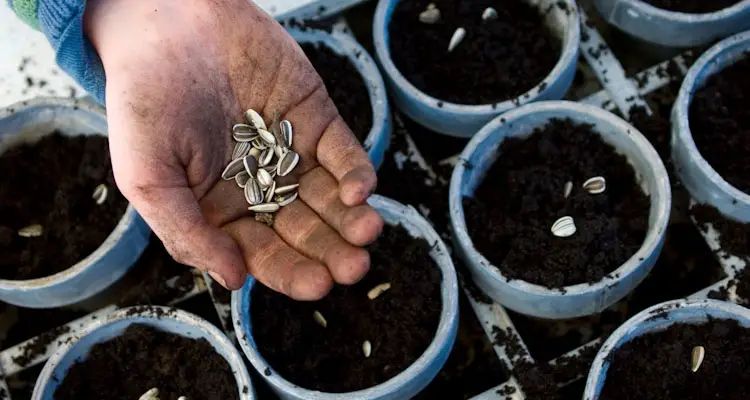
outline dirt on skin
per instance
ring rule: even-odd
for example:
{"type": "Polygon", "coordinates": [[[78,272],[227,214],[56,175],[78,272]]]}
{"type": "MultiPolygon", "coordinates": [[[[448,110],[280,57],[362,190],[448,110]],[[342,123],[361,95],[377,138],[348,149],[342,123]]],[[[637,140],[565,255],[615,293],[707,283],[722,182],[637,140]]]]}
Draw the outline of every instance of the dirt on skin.
{"type": "Polygon", "coordinates": [[[426,349],[433,340],[439,322],[442,305],[440,289],[442,278],[440,271],[429,254],[430,244],[423,239],[412,238],[403,227],[386,226],[380,238],[369,247],[371,258],[370,272],[359,282],[351,286],[336,285],[326,298],[313,302],[297,302],[260,285],[252,291],[251,315],[254,328],[253,335],[259,351],[275,371],[289,381],[304,388],[329,392],[347,392],[368,388],[388,380],[410,366],[426,349]],[[392,287],[373,300],[368,299],[368,292],[376,286],[389,282],[392,287]],[[371,342],[371,354],[368,358],[362,353],[365,340],[371,342]],[[324,328],[313,316],[317,310],[327,322],[324,328]]]}
{"type": "Polygon", "coordinates": [[[15,147],[0,155],[0,171],[4,172],[0,185],[0,279],[23,280],[47,277],[71,267],[89,255],[100,246],[113,230],[125,212],[128,202],[117,190],[112,171],[107,138],[100,136],[81,136],[69,137],[56,133],[44,137],[37,144],[15,147]],[[20,237],[18,230],[33,224],[42,224],[43,231],[40,237],[20,237]],[[98,184],[108,185],[107,201],[98,206],[92,196],[98,184]]]}
{"type": "Polygon", "coordinates": [[[476,248],[509,279],[518,279],[552,288],[588,282],[596,282],[628,260],[641,246],[648,228],[649,200],[638,185],[631,165],[587,125],[574,123],[570,120],[553,119],[546,125],[537,129],[526,139],[506,139],[498,150],[500,155],[478,188],[473,198],[464,198],[468,231],[476,248]],[[571,237],[557,237],[551,233],[552,224],[563,216],[572,216],[577,230],[571,237]],[[606,179],[606,192],[592,195],[581,187],[585,181],[598,175],[606,179]],[[566,182],[572,182],[572,190],[567,199],[564,195],[566,182]]]}
{"type": "Polygon", "coordinates": [[[154,386],[159,389],[159,398],[163,400],[176,400],[180,395],[195,400],[226,400],[239,399],[239,390],[228,362],[204,339],[192,339],[161,331],[145,325],[135,324],[127,328],[123,334],[109,341],[94,345],[85,359],[79,361],[70,368],[54,394],[56,400],[106,399],[110,398],[125,399],[137,399],[154,386]]]}
{"type": "Polygon", "coordinates": [[[510,0],[499,3],[488,0],[468,1],[462,2],[450,0],[400,0],[395,7],[389,27],[391,57],[395,65],[408,81],[425,93],[441,100],[461,104],[488,104],[515,98],[541,84],[544,78],[552,71],[561,53],[561,40],[553,36],[545,25],[539,10],[520,0],[510,0]],[[440,10],[441,17],[439,22],[432,24],[420,22],[419,16],[431,2],[440,10]],[[448,46],[455,31],[462,26],[466,31],[464,39],[449,53],[448,46]],[[482,21],[482,14],[487,7],[495,7],[497,14],[497,19],[482,21]]]}

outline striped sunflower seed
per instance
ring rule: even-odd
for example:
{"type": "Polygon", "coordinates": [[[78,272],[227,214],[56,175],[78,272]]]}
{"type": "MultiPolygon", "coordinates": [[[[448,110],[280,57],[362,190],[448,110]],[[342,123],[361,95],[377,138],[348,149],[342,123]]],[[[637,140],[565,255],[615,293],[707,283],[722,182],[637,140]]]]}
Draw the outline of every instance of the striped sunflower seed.
{"type": "Polygon", "coordinates": [[[440,21],[441,15],[441,11],[437,8],[429,8],[419,13],[419,21],[426,24],[434,24],[440,21]]]}
{"type": "Polygon", "coordinates": [[[282,195],[290,193],[296,190],[299,186],[300,185],[296,183],[294,184],[278,187],[277,186],[276,191],[275,190],[276,195],[282,195]]]}
{"type": "Polygon", "coordinates": [[[255,131],[255,129],[249,125],[243,124],[235,124],[233,128],[233,138],[238,142],[249,142],[259,135],[255,131]]]}
{"type": "Polygon", "coordinates": [[[274,155],[275,154],[273,149],[272,148],[268,148],[264,150],[263,150],[259,158],[258,159],[258,166],[263,167],[267,166],[272,160],[274,155]]]}
{"type": "Polygon", "coordinates": [[[246,155],[242,160],[244,171],[249,174],[250,177],[255,176],[258,170],[258,160],[254,157],[250,155],[246,155]]]}
{"type": "Polygon", "coordinates": [[[264,203],[271,203],[274,195],[275,190],[277,185],[275,181],[273,181],[270,186],[266,189],[264,201],[266,202],[264,203]]]}
{"type": "Polygon", "coordinates": [[[152,388],[139,397],[139,400],[158,400],[159,391],[158,388],[152,388]]]}
{"type": "Polygon", "coordinates": [[[287,148],[282,145],[276,144],[278,145],[274,146],[274,151],[275,155],[279,158],[283,157],[286,152],[288,151],[287,148]]]}
{"type": "Polygon", "coordinates": [[[289,150],[284,156],[284,157],[279,159],[277,166],[278,176],[285,176],[289,174],[297,165],[299,161],[299,156],[296,152],[289,150]]]}
{"type": "Polygon", "coordinates": [[[691,371],[696,372],[700,367],[704,359],[705,355],[705,348],[702,346],[695,346],[692,351],[691,356],[691,371]]]}
{"type": "Polygon", "coordinates": [[[286,147],[291,148],[293,141],[293,130],[291,122],[287,120],[280,121],[280,126],[286,147]]]}
{"type": "Polygon", "coordinates": [[[268,187],[274,182],[272,177],[270,173],[266,170],[262,168],[260,168],[257,172],[257,180],[260,185],[264,188],[268,187]]]}
{"type": "Polygon", "coordinates": [[[245,188],[247,184],[248,180],[250,180],[250,174],[246,171],[242,171],[235,176],[235,180],[237,184],[240,188],[245,188]]]}
{"type": "Polygon", "coordinates": [[[270,127],[270,131],[274,136],[276,145],[283,145],[285,141],[281,128],[280,123],[280,113],[276,112],[273,119],[272,123],[270,127]]]}
{"type": "Polygon", "coordinates": [[[252,145],[248,142],[237,142],[235,145],[232,155],[232,159],[242,158],[243,157],[248,154],[248,153],[252,147],[252,145]]]}
{"type": "Polygon", "coordinates": [[[606,189],[606,182],[605,178],[600,176],[596,176],[589,179],[584,182],[582,186],[586,190],[591,194],[598,194],[603,193],[606,189]]]}
{"type": "Polygon", "coordinates": [[[43,229],[42,225],[38,224],[33,224],[18,230],[18,235],[22,237],[28,238],[37,237],[41,236],[43,233],[43,229]]]}
{"type": "Polygon", "coordinates": [[[257,129],[266,129],[265,123],[261,115],[252,109],[248,109],[245,114],[245,118],[250,125],[257,129]]]}
{"type": "Polygon", "coordinates": [[[262,153],[262,150],[251,145],[251,147],[247,154],[257,159],[259,158],[261,153],[262,153]]]}
{"type": "Polygon", "coordinates": [[[554,235],[558,237],[567,237],[572,236],[576,231],[576,227],[573,218],[569,216],[565,216],[560,218],[552,225],[551,230],[554,235]]]}
{"type": "Polygon", "coordinates": [[[259,138],[264,142],[266,143],[266,146],[272,146],[276,144],[276,140],[273,134],[270,132],[264,129],[258,129],[259,138]]]}
{"type": "Polygon", "coordinates": [[[108,189],[107,185],[103,184],[99,184],[95,189],[93,194],[92,197],[95,201],[97,205],[101,205],[104,204],[107,198],[108,193],[108,189]]]}
{"type": "Polygon", "coordinates": [[[274,203],[264,203],[262,204],[254,205],[249,207],[248,210],[251,211],[258,213],[272,213],[278,211],[280,207],[278,204],[274,203]]]}
{"type": "Polygon", "coordinates": [[[266,149],[268,146],[259,136],[251,142],[252,146],[253,147],[257,149],[262,150],[266,149]]]}
{"type": "Polygon", "coordinates": [[[264,199],[262,190],[257,181],[250,179],[252,180],[248,180],[244,190],[245,199],[250,206],[254,206],[262,203],[264,199]]]}
{"type": "Polygon", "coordinates": [[[224,170],[221,175],[224,180],[232,180],[240,172],[244,169],[243,159],[239,158],[231,161],[224,170]]]}
{"type": "Polygon", "coordinates": [[[298,192],[294,192],[288,193],[284,195],[277,195],[275,199],[277,204],[282,207],[286,206],[290,204],[296,200],[298,196],[298,192]]]}

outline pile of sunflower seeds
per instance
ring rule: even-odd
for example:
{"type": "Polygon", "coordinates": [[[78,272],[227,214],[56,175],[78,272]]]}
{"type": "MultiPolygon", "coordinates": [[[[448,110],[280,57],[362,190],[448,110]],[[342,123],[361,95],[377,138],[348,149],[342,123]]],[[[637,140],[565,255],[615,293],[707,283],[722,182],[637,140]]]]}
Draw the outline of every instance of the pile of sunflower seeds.
{"type": "Polygon", "coordinates": [[[223,172],[221,177],[226,180],[235,180],[238,186],[244,190],[245,198],[249,205],[248,209],[257,214],[255,218],[272,226],[273,220],[273,213],[296,200],[298,196],[298,183],[277,184],[279,179],[287,176],[297,167],[301,157],[291,149],[293,138],[292,124],[287,120],[281,120],[277,112],[269,127],[257,111],[250,109],[245,112],[246,123],[235,124],[232,129],[232,136],[236,143],[232,155],[232,159],[223,172]]]}

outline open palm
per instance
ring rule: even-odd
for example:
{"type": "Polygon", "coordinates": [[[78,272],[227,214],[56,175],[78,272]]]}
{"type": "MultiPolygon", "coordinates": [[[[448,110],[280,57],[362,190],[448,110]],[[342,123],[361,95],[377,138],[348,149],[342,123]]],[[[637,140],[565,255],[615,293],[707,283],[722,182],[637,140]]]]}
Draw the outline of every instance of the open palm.
{"type": "Polygon", "coordinates": [[[303,301],[324,297],[334,283],[350,284],[359,280],[369,269],[369,254],[361,247],[373,241],[382,230],[382,219],[364,202],[376,186],[376,176],[370,160],[336,110],[322,82],[298,45],[276,22],[250,2],[239,0],[130,2],[126,0],[90,0],[86,16],[86,32],[99,53],[107,74],[106,96],[113,166],[118,186],[144,218],[177,261],[206,270],[227,287],[235,290],[243,284],[247,272],[271,288],[303,301]],[[277,111],[294,125],[293,149],[302,158],[292,177],[300,183],[298,200],[276,212],[273,228],[254,220],[240,188],[232,181],[221,180],[220,174],[230,159],[234,145],[230,130],[248,108],[256,109],[269,122],[277,111]]]}

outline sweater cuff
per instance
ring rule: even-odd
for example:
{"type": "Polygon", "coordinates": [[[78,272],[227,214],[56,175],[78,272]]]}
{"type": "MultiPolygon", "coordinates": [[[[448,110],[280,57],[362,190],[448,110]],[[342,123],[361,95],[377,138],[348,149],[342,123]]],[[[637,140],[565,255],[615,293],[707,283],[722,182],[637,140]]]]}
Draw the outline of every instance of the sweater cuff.
{"type": "MultiPolygon", "coordinates": [[[[56,60],[62,69],[70,75],[91,95],[101,104],[104,105],[106,80],[103,66],[98,55],[83,31],[83,17],[86,6],[86,0],[10,0],[14,10],[24,21],[32,7],[36,9],[36,18],[40,29],[46,36],[56,53],[56,60]]],[[[34,27],[33,21],[28,24],[34,27]]]]}

